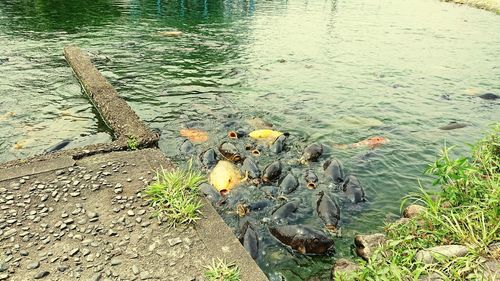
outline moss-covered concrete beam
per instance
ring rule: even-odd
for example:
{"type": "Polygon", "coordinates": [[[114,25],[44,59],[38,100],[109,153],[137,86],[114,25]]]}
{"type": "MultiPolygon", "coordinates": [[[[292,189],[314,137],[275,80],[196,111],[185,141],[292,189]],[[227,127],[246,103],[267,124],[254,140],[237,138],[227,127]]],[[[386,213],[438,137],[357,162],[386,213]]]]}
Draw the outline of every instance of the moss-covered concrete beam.
{"type": "Polygon", "coordinates": [[[137,140],[137,148],[157,146],[158,140],[158,135],[153,133],[140,119],[128,104],[121,98],[113,87],[92,63],[89,57],[78,46],[66,46],[64,49],[64,56],[92,102],[101,115],[102,118],[114,133],[117,140],[120,144],[126,144],[129,139],[137,140]]]}

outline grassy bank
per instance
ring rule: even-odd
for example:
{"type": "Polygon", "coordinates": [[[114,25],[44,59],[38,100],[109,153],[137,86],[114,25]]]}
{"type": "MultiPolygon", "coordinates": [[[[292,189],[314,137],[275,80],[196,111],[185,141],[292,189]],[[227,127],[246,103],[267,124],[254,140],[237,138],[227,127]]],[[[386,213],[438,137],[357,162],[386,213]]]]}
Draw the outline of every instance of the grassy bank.
{"type": "Polygon", "coordinates": [[[411,201],[426,207],[426,211],[406,223],[394,223],[386,225],[387,243],[376,250],[362,269],[349,276],[337,276],[336,280],[417,280],[425,275],[438,277],[442,280],[494,280],[495,277],[485,275],[485,263],[498,265],[500,257],[499,247],[492,246],[500,241],[499,233],[500,163],[500,124],[496,124],[491,133],[473,147],[471,156],[454,159],[450,156],[450,149],[444,148],[440,157],[425,171],[435,177],[434,184],[441,187],[440,191],[432,194],[421,189],[419,193],[408,196],[403,203],[411,201]],[[430,247],[453,244],[466,246],[469,253],[460,257],[447,258],[441,257],[428,264],[416,260],[417,253],[430,247]]]}
{"type": "Polygon", "coordinates": [[[482,9],[491,11],[497,13],[495,14],[500,14],[500,0],[442,0],[446,2],[451,2],[459,4],[463,4],[482,9]]]}

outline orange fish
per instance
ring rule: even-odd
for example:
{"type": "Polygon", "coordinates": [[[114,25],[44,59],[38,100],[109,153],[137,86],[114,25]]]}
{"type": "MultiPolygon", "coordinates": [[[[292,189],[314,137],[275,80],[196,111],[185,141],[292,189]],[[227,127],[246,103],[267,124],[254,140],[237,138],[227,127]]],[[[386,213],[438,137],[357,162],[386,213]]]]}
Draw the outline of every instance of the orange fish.
{"type": "Polygon", "coordinates": [[[385,144],[389,142],[389,139],[381,136],[374,136],[358,142],[356,143],[351,144],[347,145],[334,145],[334,147],[341,148],[354,148],[366,146],[372,149],[381,145],[385,144]]]}
{"type": "Polygon", "coordinates": [[[185,128],[180,130],[180,135],[189,139],[190,141],[195,142],[204,142],[208,140],[208,136],[207,132],[199,129],[187,128],[185,128]]]}

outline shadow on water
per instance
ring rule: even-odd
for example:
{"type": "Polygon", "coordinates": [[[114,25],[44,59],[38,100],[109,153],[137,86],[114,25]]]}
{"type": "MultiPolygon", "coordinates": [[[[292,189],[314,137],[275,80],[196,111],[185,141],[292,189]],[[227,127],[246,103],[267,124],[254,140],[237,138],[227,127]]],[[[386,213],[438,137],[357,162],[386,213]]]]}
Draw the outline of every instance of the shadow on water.
{"type": "Polygon", "coordinates": [[[122,9],[116,5],[117,1],[109,0],[92,0],[70,1],[58,0],[36,1],[30,1],[14,0],[12,1],[1,1],[0,8],[10,19],[5,23],[12,32],[26,31],[43,32],[55,32],[62,31],[70,33],[77,33],[82,29],[89,26],[102,26],[113,22],[119,19],[122,14],[122,9]]]}

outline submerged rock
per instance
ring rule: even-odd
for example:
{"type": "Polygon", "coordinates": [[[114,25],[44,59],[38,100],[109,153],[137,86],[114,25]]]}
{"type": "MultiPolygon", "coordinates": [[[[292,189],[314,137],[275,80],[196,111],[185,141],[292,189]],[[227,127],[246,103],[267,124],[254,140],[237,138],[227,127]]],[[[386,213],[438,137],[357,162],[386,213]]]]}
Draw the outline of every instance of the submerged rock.
{"type": "Polygon", "coordinates": [[[342,258],[337,260],[336,260],[332,267],[331,274],[332,280],[337,280],[334,278],[337,273],[337,275],[342,274],[348,274],[356,271],[362,268],[361,267],[360,265],[354,262],[347,259],[342,258]]]}

